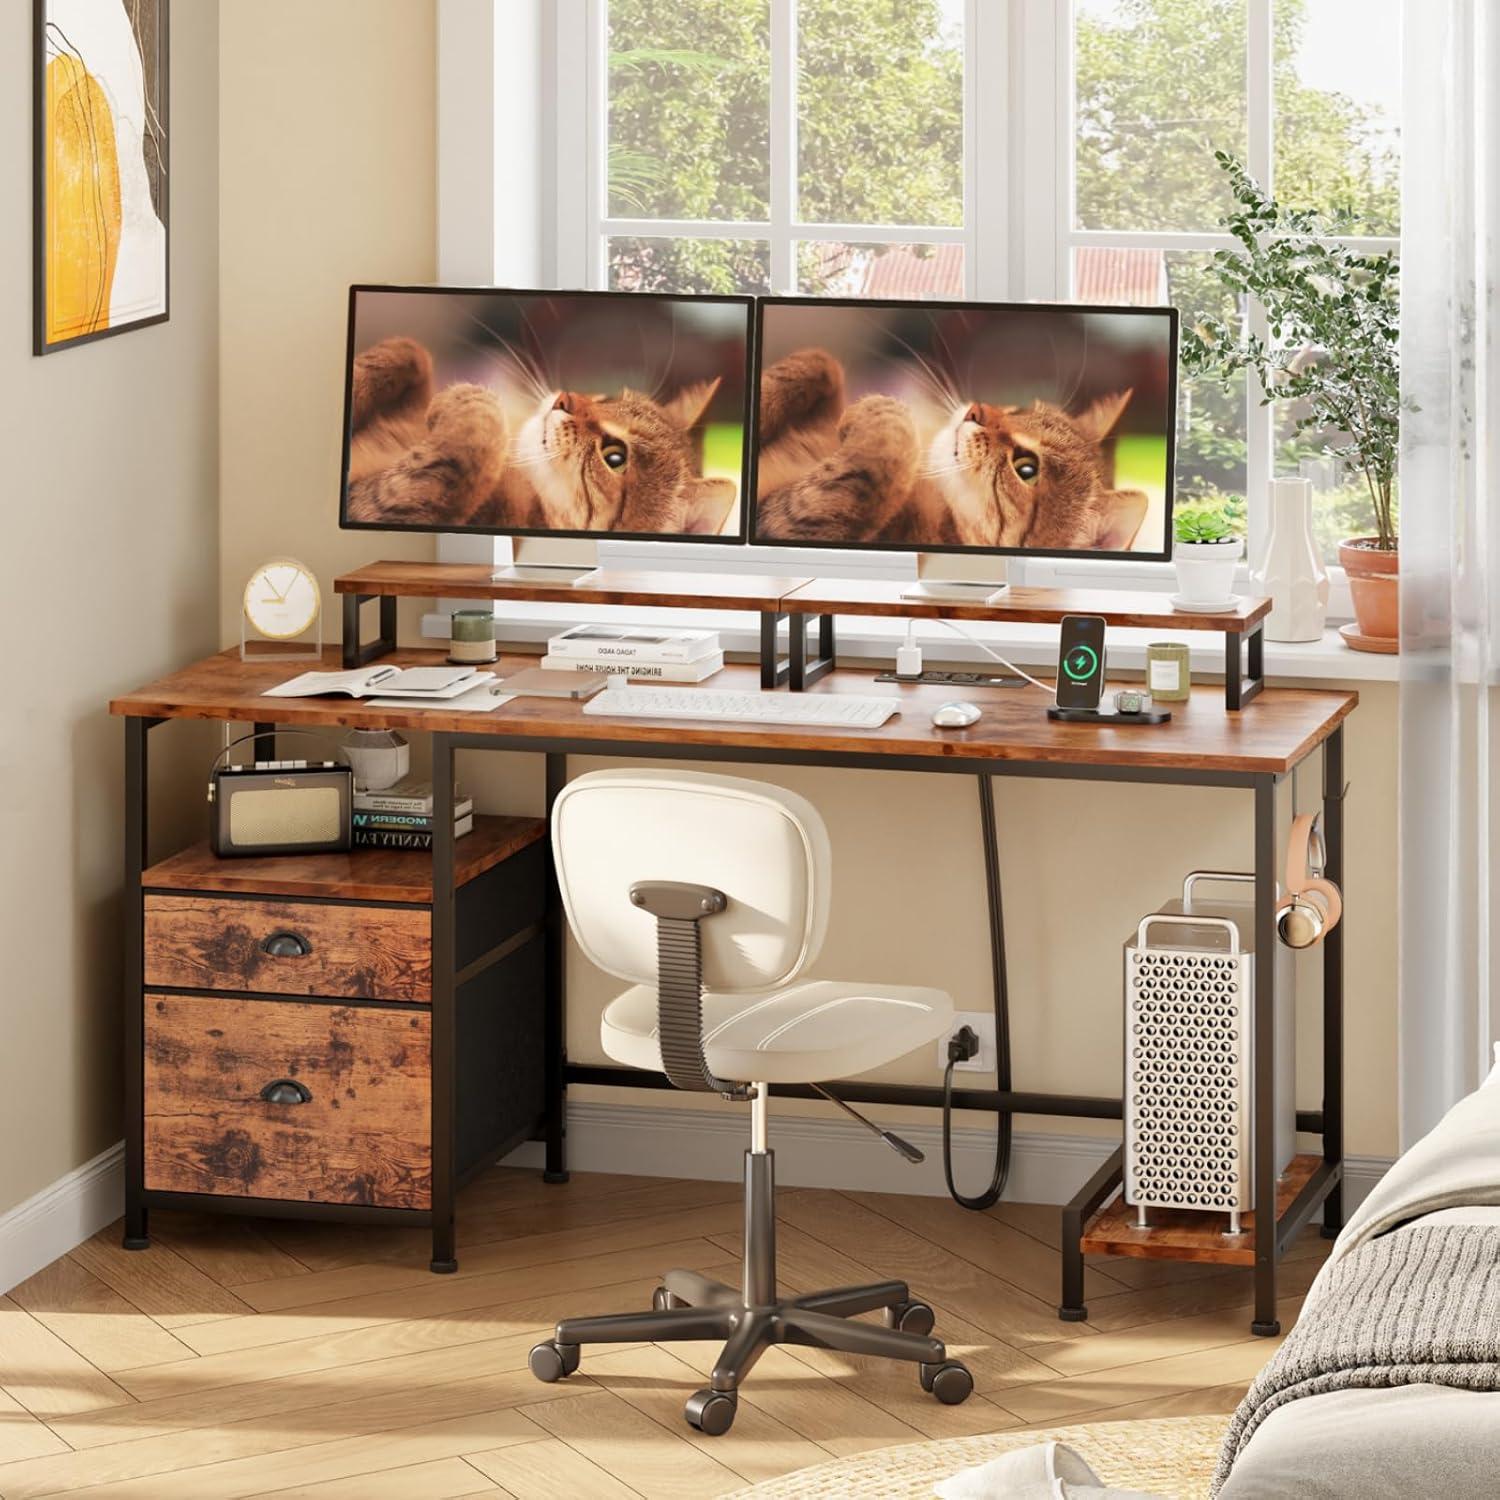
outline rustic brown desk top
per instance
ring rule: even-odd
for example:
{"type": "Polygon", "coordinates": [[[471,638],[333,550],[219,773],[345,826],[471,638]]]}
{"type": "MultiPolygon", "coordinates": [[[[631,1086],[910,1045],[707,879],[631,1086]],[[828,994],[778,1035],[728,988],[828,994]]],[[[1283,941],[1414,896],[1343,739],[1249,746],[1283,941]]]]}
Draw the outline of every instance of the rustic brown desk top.
{"type": "MultiPolygon", "coordinates": [[[[1174,717],[1166,726],[1121,728],[1052,722],[1044,713],[1051,696],[1035,688],[987,688],[874,682],[871,671],[842,669],[823,678],[811,692],[892,695],[901,699],[902,711],[877,729],[714,722],[629,720],[587,716],[575,701],[517,697],[490,713],[376,709],[347,698],[267,699],[262,691],[294,675],[300,663],[242,662],[235,647],[113,700],[110,711],[118,715],[276,723],[304,727],[388,728],[548,740],[592,741],[606,754],[611,742],[735,747],[774,758],[776,753],[920,757],[1242,773],[1285,773],[1325,739],[1358,704],[1355,692],[1268,687],[1244,712],[1226,713],[1220,686],[1197,687],[1189,703],[1172,705],[1174,717]],[[955,697],[979,703],[984,716],[969,729],[940,731],[929,724],[933,708],[955,697]]],[[[760,683],[757,666],[729,666],[702,685],[707,689],[755,691],[760,683]]],[[[386,659],[399,665],[430,665],[443,659],[439,651],[404,649],[386,659]]],[[[535,665],[535,657],[509,657],[496,664],[500,674],[535,665]]],[[[340,647],[325,647],[324,668],[339,669],[340,647]]]]}
{"type": "Polygon", "coordinates": [[[792,613],[889,616],[1028,623],[1055,623],[1067,614],[1105,615],[1112,626],[1160,629],[1244,633],[1271,611],[1270,599],[1244,599],[1228,610],[1208,614],[1174,610],[1167,595],[1129,591],[1042,589],[1014,586],[1006,589],[1001,601],[993,603],[967,603],[944,600],[920,601],[902,597],[902,590],[911,584],[890,580],[816,579],[783,596],[779,609],[792,613]]]}
{"type": "Polygon", "coordinates": [[[334,579],[335,593],[373,596],[438,597],[637,606],[765,610],[774,609],[785,594],[807,583],[808,579],[720,573],[659,573],[599,569],[583,584],[494,582],[492,564],[437,564],[421,562],[381,561],[334,579]]]}

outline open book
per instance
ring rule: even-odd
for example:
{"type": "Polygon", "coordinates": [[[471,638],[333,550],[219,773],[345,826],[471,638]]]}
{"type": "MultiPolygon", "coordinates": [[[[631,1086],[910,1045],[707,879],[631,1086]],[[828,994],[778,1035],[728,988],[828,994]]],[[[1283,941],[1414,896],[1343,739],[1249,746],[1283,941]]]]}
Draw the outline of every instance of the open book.
{"type": "Polygon", "coordinates": [[[402,668],[388,664],[377,664],[352,670],[327,672],[309,671],[265,691],[261,696],[282,697],[306,697],[340,695],[353,698],[380,697],[399,697],[406,700],[445,701],[469,692],[493,680],[494,674],[463,666],[402,668]]]}

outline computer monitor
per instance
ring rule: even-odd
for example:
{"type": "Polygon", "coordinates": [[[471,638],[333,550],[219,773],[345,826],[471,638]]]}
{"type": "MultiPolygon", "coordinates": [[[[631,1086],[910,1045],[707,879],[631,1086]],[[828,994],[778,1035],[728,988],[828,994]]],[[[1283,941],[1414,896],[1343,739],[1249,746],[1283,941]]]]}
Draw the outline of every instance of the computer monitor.
{"type": "Polygon", "coordinates": [[[1158,559],[1169,558],[1178,320],[1175,309],[1028,304],[893,302],[773,297],[758,303],[751,538],[762,544],[914,551],[922,554],[920,596],[981,598],[1003,585],[1003,556],[1031,555],[1158,559]]]}
{"type": "MultiPolygon", "coordinates": [[[[502,535],[548,542],[572,539],[574,571],[592,561],[593,538],[626,537],[742,543],[751,375],[752,298],[361,285],[350,288],[341,520],[343,527],[502,535]]],[[[534,545],[516,560],[545,562],[534,545]]]]}

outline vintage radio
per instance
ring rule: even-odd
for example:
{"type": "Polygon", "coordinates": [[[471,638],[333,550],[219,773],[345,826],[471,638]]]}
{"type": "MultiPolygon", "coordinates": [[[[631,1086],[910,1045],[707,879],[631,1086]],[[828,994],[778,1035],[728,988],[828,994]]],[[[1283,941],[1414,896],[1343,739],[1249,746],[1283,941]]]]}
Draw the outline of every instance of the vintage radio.
{"type": "MultiPolygon", "coordinates": [[[[234,746],[258,737],[252,733],[230,743],[216,758],[208,786],[211,848],[221,857],[346,851],[350,849],[354,779],[351,765],[334,761],[278,760],[239,765],[219,764],[234,746]]],[[[280,734],[297,734],[303,732],[284,730],[280,734]]]]}

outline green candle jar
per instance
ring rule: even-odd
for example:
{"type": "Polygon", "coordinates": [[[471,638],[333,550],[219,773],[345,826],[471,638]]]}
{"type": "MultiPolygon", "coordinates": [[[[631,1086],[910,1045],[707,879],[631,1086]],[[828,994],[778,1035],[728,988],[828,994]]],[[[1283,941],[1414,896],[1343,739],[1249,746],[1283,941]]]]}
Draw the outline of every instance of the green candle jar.
{"type": "Polygon", "coordinates": [[[1185,701],[1190,697],[1190,676],[1189,651],[1186,645],[1174,642],[1161,642],[1148,645],[1146,654],[1147,674],[1147,687],[1154,701],[1164,702],[1185,701]]]}
{"type": "Polygon", "coordinates": [[[495,662],[497,655],[494,634],[494,616],[492,610],[472,608],[454,611],[450,618],[450,638],[449,661],[467,665],[495,662]]]}

